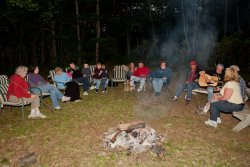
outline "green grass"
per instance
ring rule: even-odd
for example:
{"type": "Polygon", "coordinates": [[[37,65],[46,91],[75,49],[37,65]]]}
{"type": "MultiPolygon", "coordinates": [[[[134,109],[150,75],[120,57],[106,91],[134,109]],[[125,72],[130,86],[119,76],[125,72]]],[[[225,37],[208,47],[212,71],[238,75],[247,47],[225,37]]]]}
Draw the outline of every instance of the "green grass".
{"type": "MultiPolygon", "coordinates": [[[[144,167],[161,166],[159,167],[172,166],[249,166],[250,156],[250,128],[246,128],[239,133],[232,132],[231,129],[239,122],[229,114],[222,114],[223,123],[216,129],[205,126],[204,121],[208,118],[205,116],[198,116],[194,114],[195,107],[199,103],[204,103],[207,97],[203,95],[195,95],[191,105],[186,106],[184,100],[180,99],[177,103],[168,101],[169,95],[165,93],[156,99],[149,87],[146,93],[124,92],[121,84],[119,87],[112,89],[106,94],[90,92],[89,96],[84,96],[81,102],[73,103],[69,102],[61,104],[63,110],[52,113],[44,107],[40,110],[48,117],[45,119],[30,120],[26,118],[22,121],[19,108],[14,108],[11,113],[8,107],[4,107],[4,112],[0,114],[0,166],[7,164],[11,166],[18,166],[19,159],[29,153],[35,152],[41,166],[95,166],[105,167],[116,166],[129,167],[133,166],[144,167]],[[122,122],[130,122],[136,120],[144,120],[146,124],[152,127],[166,139],[163,145],[166,150],[165,155],[157,157],[150,151],[139,154],[127,154],[126,150],[105,150],[101,144],[103,132],[107,131],[109,127],[113,127],[122,122]]],[[[29,114],[30,106],[25,107],[26,117],[29,114]]],[[[45,102],[51,106],[50,99],[46,97],[45,102]]]]}

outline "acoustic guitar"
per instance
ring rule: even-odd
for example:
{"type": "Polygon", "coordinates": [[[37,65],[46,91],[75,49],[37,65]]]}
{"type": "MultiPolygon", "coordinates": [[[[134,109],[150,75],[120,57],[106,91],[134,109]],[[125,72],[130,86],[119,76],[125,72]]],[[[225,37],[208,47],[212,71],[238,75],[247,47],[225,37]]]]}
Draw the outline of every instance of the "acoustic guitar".
{"type": "Polygon", "coordinates": [[[206,73],[204,78],[204,76],[200,76],[199,79],[199,84],[201,87],[205,87],[209,86],[216,87],[217,86],[219,82],[219,78],[216,76],[211,76],[207,74],[206,73]],[[209,81],[210,82],[206,82],[206,77],[209,81]]]}

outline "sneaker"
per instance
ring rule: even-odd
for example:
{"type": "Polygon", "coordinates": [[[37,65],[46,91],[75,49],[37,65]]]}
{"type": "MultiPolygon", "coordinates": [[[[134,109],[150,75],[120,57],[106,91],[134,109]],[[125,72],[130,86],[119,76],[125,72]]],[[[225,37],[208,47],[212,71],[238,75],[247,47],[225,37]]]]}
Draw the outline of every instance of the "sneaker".
{"type": "Polygon", "coordinates": [[[138,90],[137,88],[137,92],[141,92],[143,90],[139,88],[138,90]]]}
{"type": "Polygon", "coordinates": [[[61,110],[61,107],[60,106],[56,106],[55,109],[57,110],[61,110]]]}
{"type": "Polygon", "coordinates": [[[84,91],[83,94],[84,96],[88,95],[88,92],[84,91]]]}
{"type": "Polygon", "coordinates": [[[213,127],[217,128],[217,122],[216,122],[212,120],[208,119],[209,120],[205,121],[205,124],[213,127]]]}
{"type": "Polygon", "coordinates": [[[40,112],[39,110],[37,113],[36,111],[36,116],[42,118],[46,118],[46,116],[41,113],[40,112]]]}
{"type": "Polygon", "coordinates": [[[36,112],[33,108],[31,111],[31,112],[28,117],[30,119],[31,118],[35,118],[36,116],[36,112]]]}
{"type": "Polygon", "coordinates": [[[88,89],[91,90],[93,90],[97,87],[93,86],[92,86],[88,89]]]}
{"type": "Polygon", "coordinates": [[[63,96],[61,100],[63,101],[61,102],[64,102],[69,101],[71,97],[69,97],[63,96]]]}
{"type": "Polygon", "coordinates": [[[155,92],[155,96],[160,96],[160,92],[155,92]]]}
{"type": "Polygon", "coordinates": [[[136,89],[134,88],[136,87],[132,86],[130,87],[130,91],[132,91],[136,89]]]}
{"type": "Polygon", "coordinates": [[[98,93],[98,89],[97,88],[95,92],[98,93]]]}
{"type": "Polygon", "coordinates": [[[223,123],[222,122],[220,117],[217,117],[217,123],[219,124],[223,123]]]}
{"type": "Polygon", "coordinates": [[[177,96],[172,97],[170,100],[175,101],[177,101],[178,100],[177,96]]]}

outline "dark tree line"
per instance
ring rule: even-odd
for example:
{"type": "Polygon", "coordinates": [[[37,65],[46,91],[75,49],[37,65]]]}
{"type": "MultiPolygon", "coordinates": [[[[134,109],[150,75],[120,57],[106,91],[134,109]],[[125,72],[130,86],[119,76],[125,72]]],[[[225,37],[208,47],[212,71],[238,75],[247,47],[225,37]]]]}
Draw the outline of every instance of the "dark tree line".
{"type": "Polygon", "coordinates": [[[154,59],[158,60],[165,57],[162,51],[162,44],[168,39],[175,50],[174,55],[167,56],[177,56],[179,60],[184,55],[191,55],[195,56],[200,55],[199,46],[200,35],[203,29],[207,25],[204,21],[207,16],[211,16],[215,18],[213,22],[215,28],[218,32],[216,40],[217,44],[213,49],[211,59],[214,61],[226,61],[229,63],[236,61],[241,65],[248,66],[249,54],[250,12],[250,4],[248,0],[228,0],[215,2],[211,0],[142,0],[76,0],[72,1],[64,0],[0,0],[0,66],[1,73],[7,73],[18,65],[22,64],[27,65],[37,64],[49,68],[57,66],[55,65],[66,66],[69,62],[73,61],[79,64],[85,62],[92,64],[98,61],[104,62],[108,64],[117,64],[126,63],[130,60],[134,61],[143,60],[150,62],[154,59]],[[178,40],[173,40],[170,36],[178,24],[180,24],[182,37],[178,40]],[[237,53],[235,46],[241,47],[237,53]],[[230,61],[225,57],[230,54],[230,61]],[[233,41],[233,47],[229,43],[233,41]]]}

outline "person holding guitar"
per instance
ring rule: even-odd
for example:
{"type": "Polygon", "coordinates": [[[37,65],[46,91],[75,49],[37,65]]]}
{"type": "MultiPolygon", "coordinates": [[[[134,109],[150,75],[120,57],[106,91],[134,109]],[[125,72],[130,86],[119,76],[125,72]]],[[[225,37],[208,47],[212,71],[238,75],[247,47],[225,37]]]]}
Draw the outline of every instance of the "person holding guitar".
{"type": "Polygon", "coordinates": [[[214,92],[219,92],[222,86],[223,86],[224,74],[224,65],[222,64],[217,64],[216,69],[214,70],[206,71],[202,71],[200,75],[199,81],[199,85],[202,87],[207,87],[208,95],[208,102],[205,106],[201,108],[199,107],[198,111],[196,112],[198,115],[202,115],[207,113],[210,107],[210,102],[214,94],[214,92]]]}

